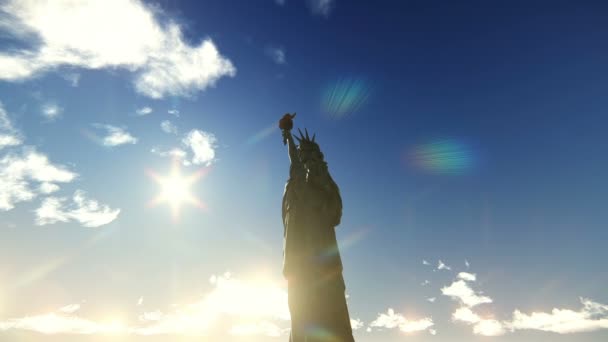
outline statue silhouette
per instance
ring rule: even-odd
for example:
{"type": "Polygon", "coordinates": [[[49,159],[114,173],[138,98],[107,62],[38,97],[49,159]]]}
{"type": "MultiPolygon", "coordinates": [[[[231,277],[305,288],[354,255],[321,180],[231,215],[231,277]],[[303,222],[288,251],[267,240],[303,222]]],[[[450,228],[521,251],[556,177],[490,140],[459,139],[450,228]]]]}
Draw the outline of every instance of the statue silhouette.
{"type": "Polygon", "coordinates": [[[288,303],[291,316],[290,342],[311,342],[315,341],[354,342],[345,295],[345,285],[342,273],[342,265],[334,229],[340,223],[342,211],[342,203],[338,187],[329,173],[323,154],[315,140],[315,136],[310,138],[307,131],[295,137],[299,143],[297,147],[291,134],[295,113],[286,115],[278,122],[283,134],[283,142],[287,145],[290,162],[290,175],[286,185],[283,198],[282,213],[284,228],[284,253],[283,274],[288,282],[288,303]]]}

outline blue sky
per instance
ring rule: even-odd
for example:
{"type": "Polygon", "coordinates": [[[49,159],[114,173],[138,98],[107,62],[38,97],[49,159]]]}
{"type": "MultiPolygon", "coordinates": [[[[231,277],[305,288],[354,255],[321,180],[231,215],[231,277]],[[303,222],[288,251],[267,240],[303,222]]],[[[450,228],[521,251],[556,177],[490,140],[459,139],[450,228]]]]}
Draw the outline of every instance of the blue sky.
{"type": "Polygon", "coordinates": [[[604,341],[608,335],[607,214],[603,207],[607,200],[608,146],[605,135],[608,81],[606,5],[597,2],[531,1],[393,1],[379,2],[334,0],[178,1],[8,1],[0,6],[0,340],[15,341],[273,341],[287,340],[289,324],[285,283],[281,275],[282,249],[281,199],[289,162],[277,124],[284,112],[298,112],[294,125],[315,133],[343,197],[344,213],[338,232],[354,334],[358,341],[604,341]]]}

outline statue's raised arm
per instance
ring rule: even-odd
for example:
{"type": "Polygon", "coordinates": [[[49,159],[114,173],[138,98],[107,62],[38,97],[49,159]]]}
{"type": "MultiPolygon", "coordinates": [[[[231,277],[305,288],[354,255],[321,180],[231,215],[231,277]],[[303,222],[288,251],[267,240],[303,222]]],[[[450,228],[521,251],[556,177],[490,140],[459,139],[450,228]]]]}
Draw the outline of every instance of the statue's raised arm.
{"type": "Polygon", "coordinates": [[[296,115],[296,113],[292,114],[286,113],[279,122],[279,127],[282,131],[283,141],[284,145],[288,145],[288,153],[292,169],[302,169],[303,171],[303,166],[298,155],[297,147],[296,146],[292,135],[291,134],[291,130],[293,127],[293,119],[296,115]]]}

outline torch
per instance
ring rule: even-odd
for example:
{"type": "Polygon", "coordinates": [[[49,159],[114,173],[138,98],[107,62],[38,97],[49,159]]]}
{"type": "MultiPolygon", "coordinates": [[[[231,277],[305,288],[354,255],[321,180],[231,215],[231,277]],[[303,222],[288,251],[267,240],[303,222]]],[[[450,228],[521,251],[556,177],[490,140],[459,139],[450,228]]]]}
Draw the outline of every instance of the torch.
{"type": "MultiPolygon", "coordinates": [[[[290,131],[293,127],[293,117],[294,119],[296,115],[295,111],[294,114],[292,114],[286,113],[279,121],[279,127],[283,132],[288,131],[290,131]]],[[[284,146],[287,142],[287,138],[285,134],[283,136],[283,140],[284,146]]]]}

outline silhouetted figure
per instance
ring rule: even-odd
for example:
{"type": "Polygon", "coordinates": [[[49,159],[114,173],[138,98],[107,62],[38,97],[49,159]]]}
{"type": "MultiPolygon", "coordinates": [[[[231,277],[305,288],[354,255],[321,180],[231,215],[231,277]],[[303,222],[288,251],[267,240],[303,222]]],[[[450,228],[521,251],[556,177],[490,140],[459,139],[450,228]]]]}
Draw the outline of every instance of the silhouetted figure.
{"type": "Polygon", "coordinates": [[[285,188],[282,210],[284,229],[284,255],[283,274],[288,282],[288,301],[291,318],[290,342],[311,342],[315,341],[348,342],[354,341],[345,296],[345,285],[342,273],[342,265],[334,229],[340,222],[342,211],[342,203],[338,187],[331,177],[321,151],[314,137],[310,138],[307,131],[305,135],[300,131],[297,148],[290,131],[293,126],[293,115],[287,114],[280,120],[279,126],[282,130],[284,142],[288,147],[290,162],[290,176],[285,188]]]}

